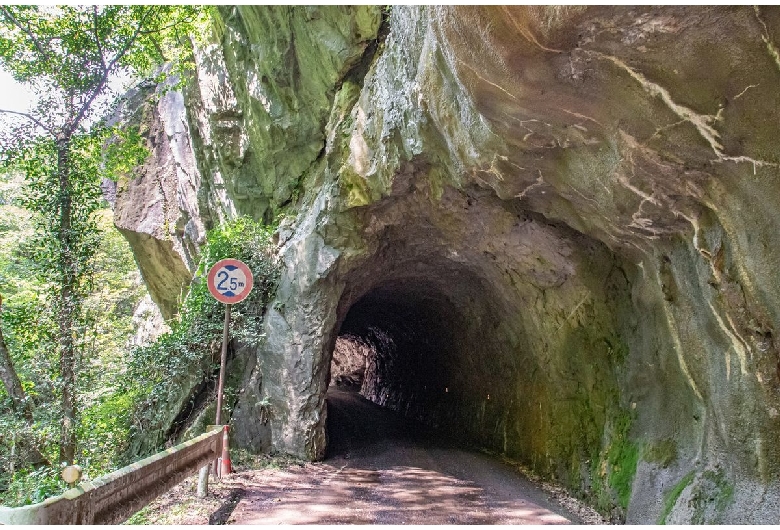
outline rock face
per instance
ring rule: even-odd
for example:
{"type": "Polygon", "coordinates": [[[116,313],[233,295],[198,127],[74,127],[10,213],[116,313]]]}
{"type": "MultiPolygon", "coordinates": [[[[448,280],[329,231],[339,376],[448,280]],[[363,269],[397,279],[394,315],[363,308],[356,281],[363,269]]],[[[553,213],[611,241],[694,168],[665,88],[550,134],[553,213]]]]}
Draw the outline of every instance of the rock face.
{"type": "Polygon", "coordinates": [[[197,78],[185,101],[186,120],[157,144],[188,133],[195,164],[173,175],[177,163],[149,160],[138,178],[167,178],[155,204],[152,184],[136,183],[116,200],[137,223],[123,226],[137,252],[176,276],[149,290],[170,305],[185,282],[201,229],[235,214],[270,220],[281,210],[290,214],[279,230],[280,255],[287,269],[265,321],[266,342],[248,366],[242,395],[232,419],[237,443],[256,450],[281,450],[316,459],[325,452],[325,395],[338,336],[366,352],[362,391],[370,399],[458,433],[523,462],[631,523],[769,523],[780,517],[780,305],[777,301],[780,220],[774,199],[780,195],[780,9],[769,7],[393,7],[391,13],[372,7],[275,8],[221,7],[214,46],[200,52],[197,78]],[[163,198],[180,203],[177,230],[168,235],[140,229],[163,198]]]}
{"type": "Polygon", "coordinates": [[[142,275],[152,298],[166,319],[175,315],[188,286],[197,263],[198,247],[205,242],[205,222],[210,221],[209,205],[198,199],[204,194],[192,144],[192,140],[182,94],[167,87],[141,86],[129,94],[119,114],[129,128],[136,128],[146,142],[149,155],[143,166],[136,168],[132,175],[121,176],[116,186],[114,205],[115,224],[130,244],[142,275]]]}

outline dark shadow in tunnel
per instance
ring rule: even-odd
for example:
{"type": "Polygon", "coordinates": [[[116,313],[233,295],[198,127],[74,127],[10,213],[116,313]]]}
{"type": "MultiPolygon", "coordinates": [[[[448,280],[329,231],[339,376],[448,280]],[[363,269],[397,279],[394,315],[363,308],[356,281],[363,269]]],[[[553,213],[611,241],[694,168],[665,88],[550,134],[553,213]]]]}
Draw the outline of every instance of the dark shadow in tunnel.
{"type": "Polygon", "coordinates": [[[459,341],[458,330],[463,328],[462,317],[456,307],[435,283],[411,279],[389,282],[376,287],[353,304],[342,323],[332,359],[328,403],[328,456],[338,455],[387,439],[411,439],[424,444],[449,445],[463,442],[451,433],[439,430],[436,419],[448,405],[448,394],[459,341]]]}
{"type": "Polygon", "coordinates": [[[405,417],[398,412],[376,404],[368,400],[355,391],[330,388],[327,394],[328,421],[327,426],[328,444],[326,459],[338,457],[349,457],[358,452],[364,456],[384,451],[384,444],[391,444],[401,442],[411,442],[422,447],[446,447],[458,444],[442,432],[418,421],[405,417]]]}

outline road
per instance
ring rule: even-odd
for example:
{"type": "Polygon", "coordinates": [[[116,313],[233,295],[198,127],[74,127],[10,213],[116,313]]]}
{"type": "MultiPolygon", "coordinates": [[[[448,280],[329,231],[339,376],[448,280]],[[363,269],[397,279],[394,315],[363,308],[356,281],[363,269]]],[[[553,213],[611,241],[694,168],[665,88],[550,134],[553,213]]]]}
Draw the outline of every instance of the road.
{"type": "Polygon", "coordinates": [[[354,393],[330,389],[328,396],[329,454],[325,461],[281,470],[257,472],[235,484],[242,489],[241,497],[229,518],[229,524],[563,524],[581,522],[558,505],[549,501],[545,493],[510,467],[485,455],[438,444],[394,415],[354,393]]]}

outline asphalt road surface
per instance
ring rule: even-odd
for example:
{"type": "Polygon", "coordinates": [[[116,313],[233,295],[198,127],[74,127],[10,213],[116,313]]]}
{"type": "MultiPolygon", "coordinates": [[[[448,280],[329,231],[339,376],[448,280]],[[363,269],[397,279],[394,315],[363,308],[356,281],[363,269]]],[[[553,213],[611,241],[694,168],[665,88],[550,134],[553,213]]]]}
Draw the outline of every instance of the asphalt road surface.
{"type": "Polygon", "coordinates": [[[581,522],[549,499],[544,492],[513,469],[489,456],[448,446],[431,438],[425,432],[354,393],[331,389],[328,395],[329,454],[325,461],[282,470],[257,472],[241,484],[242,495],[228,521],[232,524],[564,524],[581,522]]]}

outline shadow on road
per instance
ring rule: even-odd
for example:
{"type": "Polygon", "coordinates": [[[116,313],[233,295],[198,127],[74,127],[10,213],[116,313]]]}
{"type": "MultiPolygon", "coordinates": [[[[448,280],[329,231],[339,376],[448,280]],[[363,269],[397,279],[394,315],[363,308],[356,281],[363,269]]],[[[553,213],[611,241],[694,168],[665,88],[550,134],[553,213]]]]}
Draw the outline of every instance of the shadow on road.
{"type": "Polygon", "coordinates": [[[565,524],[577,519],[549,501],[545,494],[513,469],[483,454],[458,449],[429,429],[365,400],[357,393],[331,389],[328,393],[328,451],[326,461],[253,474],[251,483],[245,482],[246,494],[240,501],[231,519],[236,524],[565,524]]]}
{"type": "Polygon", "coordinates": [[[433,429],[416,421],[405,418],[397,412],[380,406],[366,399],[357,392],[330,388],[327,395],[328,417],[327,428],[328,440],[327,459],[343,456],[348,456],[356,451],[365,452],[378,445],[380,451],[387,442],[413,442],[420,445],[446,447],[456,445],[433,429]]]}
{"type": "Polygon", "coordinates": [[[210,515],[208,525],[222,525],[226,524],[242,497],[246,494],[245,490],[241,488],[233,488],[231,491],[227,499],[215,512],[210,515]]]}

